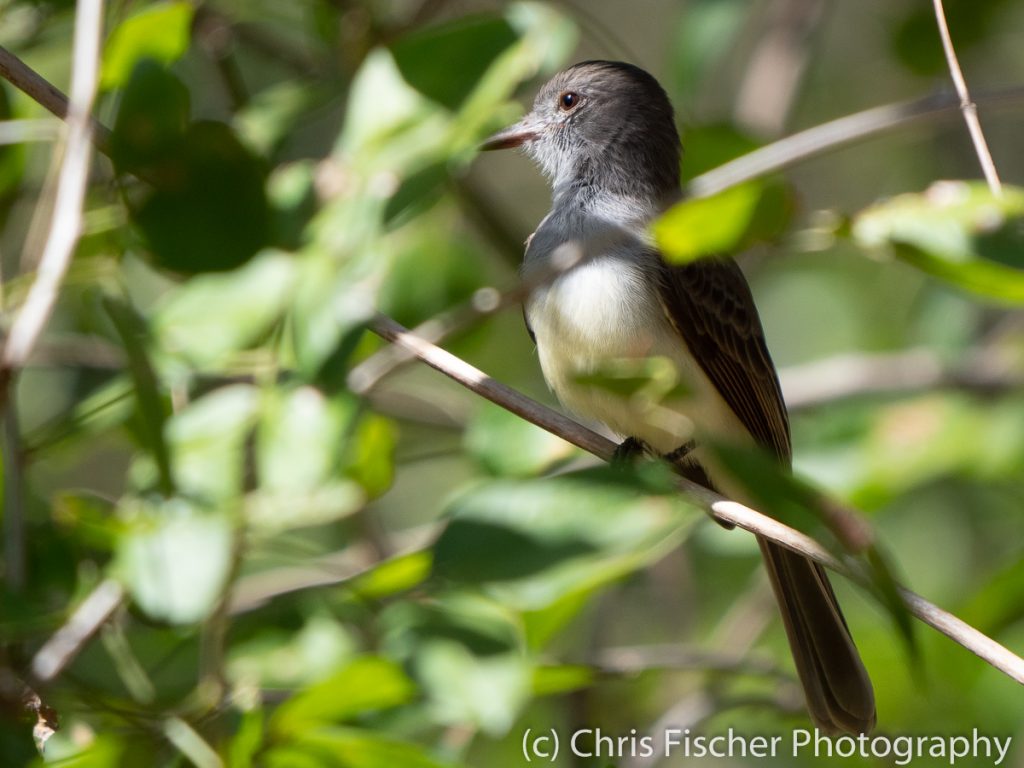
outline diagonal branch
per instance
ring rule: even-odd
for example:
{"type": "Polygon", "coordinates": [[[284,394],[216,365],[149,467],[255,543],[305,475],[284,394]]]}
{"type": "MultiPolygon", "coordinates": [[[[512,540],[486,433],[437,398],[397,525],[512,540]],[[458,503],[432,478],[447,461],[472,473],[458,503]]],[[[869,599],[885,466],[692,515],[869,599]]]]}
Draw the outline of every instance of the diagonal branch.
{"type": "MultiPolygon", "coordinates": [[[[6,378],[25,363],[53,309],[60,284],[67,269],[81,230],[83,205],[90,160],[94,126],[91,111],[97,85],[100,40],[103,20],[102,0],[80,0],[75,22],[70,99],[66,107],[67,132],[60,163],[54,207],[49,230],[38,265],[37,273],[23,305],[13,321],[0,361],[6,378]]],[[[62,94],[28,69],[47,100],[46,106],[51,109],[63,98],[62,94]]],[[[9,54],[4,60],[9,64],[9,54]]]]}
{"type": "MultiPolygon", "coordinates": [[[[606,461],[612,458],[617,447],[614,442],[504,385],[454,355],[416,336],[390,318],[379,314],[371,323],[370,328],[383,338],[406,349],[427,364],[483,397],[606,461]]],[[[707,508],[714,518],[762,536],[859,582],[860,577],[812,538],[755,510],[733,501],[685,478],[678,478],[683,491],[707,508]]],[[[1024,684],[1024,660],[978,630],[907,589],[901,587],[900,591],[910,613],[1020,683],[1024,684]]]]}
{"type": "Polygon", "coordinates": [[[980,124],[976,105],[971,99],[952,41],[945,14],[942,0],[933,0],[937,24],[949,70],[960,101],[959,105],[972,140],[974,147],[987,182],[993,195],[1002,196],[1002,186],[980,124]]]}

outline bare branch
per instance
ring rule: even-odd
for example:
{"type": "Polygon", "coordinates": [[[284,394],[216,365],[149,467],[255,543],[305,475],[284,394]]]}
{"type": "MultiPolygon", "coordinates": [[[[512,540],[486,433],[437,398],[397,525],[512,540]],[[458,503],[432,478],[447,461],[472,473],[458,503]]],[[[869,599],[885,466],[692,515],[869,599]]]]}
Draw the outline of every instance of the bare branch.
{"type": "MultiPolygon", "coordinates": [[[[454,355],[414,335],[390,318],[379,315],[370,325],[376,334],[408,349],[427,364],[481,396],[540,427],[607,461],[613,457],[616,443],[498,382],[454,355]]],[[[808,536],[750,508],[722,496],[685,478],[679,478],[678,482],[683,491],[706,507],[714,518],[767,538],[859,582],[863,582],[863,577],[838,560],[820,544],[808,536]]],[[[1018,682],[1024,684],[1024,660],[979,631],[909,590],[901,588],[908,610],[920,620],[947,636],[1018,682]]]]}
{"type": "Polygon", "coordinates": [[[1002,186],[978,118],[976,104],[971,100],[967,85],[957,58],[946,19],[942,0],[933,0],[936,19],[950,73],[960,100],[959,106],[970,134],[974,147],[987,182],[993,194],[997,196],[1002,196],[1002,186]]]}
{"type": "MultiPolygon", "coordinates": [[[[683,191],[684,196],[698,198],[710,196],[742,183],[788,167],[831,150],[858,142],[878,134],[888,132],[901,127],[935,118],[955,115],[960,109],[959,98],[952,94],[940,93],[914,100],[880,106],[842,117],[783,138],[691,179],[683,191]]],[[[998,107],[1021,103],[1024,99],[1024,85],[976,95],[975,103],[998,107]]]]}
{"type": "MultiPolygon", "coordinates": [[[[91,155],[93,124],[91,109],[97,86],[99,50],[103,17],[101,0],[80,0],[76,15],[73,50],[71,96],[66,109],[67,132],[57,183],[56,197],[49,232],[39,261],[37,273],[24,304],[14,319],[0,362],[8,375],[25,363],[53,308],[59,288],[81,231],[83,202],[91,155]]],[[[47,101],[47,108],[53,108],[64,96],[26,67],[33,86],[47,101]]],[[[5,63],[10,67],[10,55],[3,50],[5,63]]]]}
{"type": "MultiPolygon", "coordinates": [[[[0,77],[11,83],[58,118],[67,119],[69,107],[68,97],[59,89],[32,69],[11,52],[0,46],[0,77]]],[[[92,119],[92,138],[101,152],[107,153],[109,144],[109,130],[92,119]]]]}
{"type": "Polygon", "coordinates": [[[107,579],[100,583],[78,607],[63,626],[40,648],[33,658],[31,668],[34,678],[41,682],[49,682],[59,675],[83,648],[86,643],[110,617],[126,597],[123,588],[117,580],[107,579]]]}
{"type": "Polygon", "coordinates": [[[1012,391],[1024,386],[1024,373],[1008,365],[990,350],[982,348],[967,353],[964,360],[954,365],[946,362],[933,352],[922,349],[913,349],[894,353],[840,355],[809,363],[780,369],[779,376],[789,412],[812,408],[842,399],[866,395],[890,394],[951,388],[984,394],[1012,391]]]}

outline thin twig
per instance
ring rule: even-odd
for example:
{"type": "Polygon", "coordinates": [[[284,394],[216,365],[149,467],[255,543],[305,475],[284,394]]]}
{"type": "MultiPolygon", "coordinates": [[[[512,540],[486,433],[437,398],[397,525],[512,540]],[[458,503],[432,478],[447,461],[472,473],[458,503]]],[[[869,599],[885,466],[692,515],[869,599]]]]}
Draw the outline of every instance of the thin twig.
{"type": "MultiPolygon", "coordinates": [[[[685,197],[699,198],[710,196],[747,181],[781,170],[830,150],[849,145],[897,128],[934,118],[955,115],[960,109],[960,102],[956,94],[938,93],[914,100],[879,106],[830,121],[794,134],[753,151],[696,177],[687,184],[683,191],[685,197]]],[[[986,92],[975,97],[975,103],[998,107],[1024,102],[1024,85],[986,92]]]]}
{"type": "MultiPolygon", "coordinates": [[[[483,397],[606,461],[612,458],[617,446],[614,442],[498,382],[454,355],[414,335],[390,318],[378,315],[371,324],[372,331],[393,343],[403,345],[427,364],[483,397]]],[[[764,537],[857,581],[862,581],[862,576],[853,571],[812,538],[744,505],[737,503],[685,478],[678,478],[679,485],[690,497],[705,506],[716,519],[764,537]]],[[[1024,660],[971,626],[908,590],[900,588],[909,612],[1018,682],[1024,684],[1024,660]]]]}
{"type": "MultiPolygon", "coordinates": [[[[11,83],[58,118],[68,119],[68,97],[59,89],[36,72],[7,49],[0,45],[0,77],[11,83]]],[[[110,131],[96,121],[92,120],[92,138],[100,152],[108,153],[110,131]]]]}
{"type": "Polygon", "coordinates": [[[952,41],[945,14],[942,0],[933,0],[936,19],[950,73],[960,100],[959,106],[970,134],[974,147],[987,182],[993,195],[1002,196],[1002,186],[980,124],[976,105],[971,99],[952,41]]]}
{"type": "MultiPolygon", "coordinates": [[[[63,151],[51,223],[36,275],[23,306],[15,317],[0,360],[4,372],[8,377],[26,362],[53,309],[61,282],[69,264],[81,230],[83,203],[91,156],[93,125],[91,110],[97,86],[99,49],[102,25],[102,0],[80,0],[76,15],[73,50],[71,94],[66,110],[67,136],[63,151]]],[[[54,89],[49,94],[51,102],[62,95],[54,89]]]]}
{"type": "Polygon", "coordinates": [[[67,103],[62,94],[5,50],[0,47],[0,74],[14,73],[26,79],[48,105],[65,100],[66,138],[61,156],[61,146],[55,148],[53,164],[60,163],[53,211],[37,274],[23,306],[15,317],[0,356],[0,408],[3,412],[5,471],[5,555],[8,561],[8,579],[13,590],[19,591],[27,578],[24,551],[24,503],[20,473],[22,460],[16,413],[11,398],[15,375],[26,361],[55,303],[59,286],[70,260],[81,226],[82,208],[91,152],[92,120],[90,113],[96,87],[102,15],[102,0],[82,0],[76,13],[73,51],[72,99],[67,103]]]}
{"type": "Polygon", "coordinates": [[[51,681],[60,674],[82,649],[86,643],[110,617],[125,599],[124,589],[119,582],[113,579],[107,579],[100,583],[75,610],[67,621],[39,650],[33,658],[31,668],[33,676],[39,683],[51,681]]]}
{"type": "Polygon", "coordinates": [[[895,353],[839,355],[805,364],[781,368],[779,374],[788,410],[792,412],[816,407],[843,399],[868,395],[892,394],[943,389],[954,389],[987,395],[1017,390],[1024,385],[1024,372],[1011,366],[992,350],[983,348],[965,353],[963,361],[953,364],[946,363],[940,356],[929,350],[913,349],[895,353]]]}

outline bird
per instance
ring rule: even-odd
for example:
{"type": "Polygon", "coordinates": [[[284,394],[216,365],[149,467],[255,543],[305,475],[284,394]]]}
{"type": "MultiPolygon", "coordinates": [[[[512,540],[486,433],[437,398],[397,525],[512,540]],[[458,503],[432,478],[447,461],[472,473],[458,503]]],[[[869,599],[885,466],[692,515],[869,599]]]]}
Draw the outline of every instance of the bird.
{"type": "MultiPolygon", "coordinates": [[[[589,60],[564,69],[539,89],[531,110],[521,120],[484,141],[481,150],[520,148],[533,159],[551,184],[552,207],[529,238],[520,274],[534,285],[524,303],[524,314],[546,383],[565,408],[582,418],[598,422],[621,439],[624,451],[649,450],[671,459],[690,477],[735,498],[743,489],[733,489],[709,448],[714,440],[761,447],[787,469],[791,466],[791,440],[787,410],[751,290],[735,260],[716,254],[683,265],[667,262],[650,233],[652,222],[681,196],[680,169],[682,149],[671,102],[658,81],[645,70],[625,62],[589,60]],[[655,405],[601,384],[601,376],[621,361],[636,362],[655,357],[668,359],[683,389],[655,405]]],[[[816,726],[828,732],[868,733],[876,722],[874,689],[822,566],[763,537],[757,539],[779,608],[810,717],[816,726]]]]}

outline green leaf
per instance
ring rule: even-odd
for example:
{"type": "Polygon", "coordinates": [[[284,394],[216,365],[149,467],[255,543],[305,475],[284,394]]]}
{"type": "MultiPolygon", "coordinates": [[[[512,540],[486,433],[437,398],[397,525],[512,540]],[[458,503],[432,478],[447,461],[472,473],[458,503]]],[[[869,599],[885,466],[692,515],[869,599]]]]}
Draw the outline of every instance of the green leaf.
{"type": "Polygon", "coordinates": [[[455,21],[424,29],[420,29],[398,41],[391,49],[397,65],[404,79],[421,93],[451,109],[456,109],[471,92],[484,73],[501,53],[518,39],[518,33],[506,19],[489,15],[461,17],[455,21]],[[435,64],[441,60],[458,61],[458,67],[440,67],[435,64]]]}
{"type": "Polygon", "coordinates": [[[174,414],[167,425],[167,439],[176,460],[174,468],[176,485],[183,493],[211,501],[233,498],[241,492],[244,464],[243,445],[256,419],[260,403],[260,393],[255,387],[239,384],[216,389],[174,414]]]}
{"type": "Polygon", "coordinates": [[[423,747],[391,738],[372,731],[336,727],[332,728],[317,728],[293,735],[293,743],[272,749],[266,755],[268,768],[322,768],[326,766],[337,766],[343,768],[455,768],[451,764],[439,762],[429,755],[423,747]]]}
{"type": "Polygon", "coordinates": [[[419,678],[428,692],[433,717],[444,723],[455,724],[471,723],[492,736],[499,736],[508,732],[530,695],[532,680],[532,665],[522,656],[516,653],[497,654],[480,657],[473,655],[462,645],[449,641],[432,641],[418,652],[416,667],[419,678]]]}
{"type": "Polygon", "coordinates": [[[165,2],[151,5],[127,19],[116,28],[108,39],[103,55],[100,88],[106,90],[121,87],[127,83],[136,64],[143,60],[152,60],[162,65],[173,63],[182,56],[189,46],[191,26],[194,9],[190,2],[165,2]]]}
{"type": "Polygon", "coordinates": [[[164,158],[168,168],[157,187],[132,213],[159,266],[186,274],[228,270],[243,264],[268,243],[270,216],[264,188],[265,174],[262,164],[238,139],[226,124],[209,121],[191,124],[171,156],[164,158]]]}
{"type": "Polygon", "coordinates": [[[155,62],[144,61],[134,68],[122,94],[110,142],[111,156],[117,172],[134,174],[155,183],[167,183],[174,177],[178,159],[178,151],[188,126],[190,107],[189,92],[178,78],[155,62]]]}
{"type": "Polygon", "coordinates": [[[763,188],[759,182],[747,182],[706,198],[685,200],[669,209],[654,225],[654,237],[669,262],[684,263],[701,257],[732,252],[740,248],[753,222],[763,188]]]}
{"type": "Polygon", "coordinates": [[[291,390],[271,389],[264,394],[261,419],[257,433],[257,466],[261,487],[283,493],[310,492],[337,474],[340,460],[339,453],[351,411],[339,403],[327,399],[321,391],[309,386],[301,386],[291,390]]]}
{"type": "Polygon", "coordinates": [[[353,658],[356,650],[356,640],[339,621],[323,612],[314,614],[297,629],[284,630],[275,626],[262,626],[255,635],[233,642],[227,666],[230,678],[258,688],[296,688],[319,682],[353,658]]]}
{"type": "Polygon", "coordinates": [[[280,735],[299,735],[318,723],[337,723],[346,721],[364,713],[392,708],[410,701],[416,693],[415,686],[396,664],[383,658],[372,656],[364,656],[353,660],[337,672],[321,682],[303,691],[282,704],[274,713],[270,722],[271,731],[280,735]]]}
{"type": "Polygon", "coordinates": [[[888,559],[883,550],[867,536],[863,551],[850,552],[848,548],[853,537],[859,538],[855,525],[868,525],[864,522],[852,523],[844,519],[844,511],[836,509],[835,502],[807,482],[795,476],[763,449],[715,443],[709,446],[732,481],[738,482],[742,490],[738,498],[749,499],[759,511],[815,538],[839,559],[853,555],[858,556],[870,581],[868,586],[876,600],[887,612],[901,634],[911,656],[916,655],[917,648],[910,614],[897,589],[897,582],[888,559]]]}
{"type": "Polygon", "coordinates": [[[425,551],[415,551],[386,560],[359,577],[351,585],[351,590],[364,599],[377,600],[405,592],[423,583],[430,574],[432,566],[432,558],[430,553],[425,551]]]}
{"type": "Polygon", "coordinates": [[[891,253],[925,272],[964,289],[991,299],[1015,304],[1024,303],[1024,189],[1006,186],[1002,197],[995,197],[983,182],[944,181],[934,184],[922,194],[905,194],[871,207],[860,213],[853,222],[853,236],[863,247],[891,253]]]}
{"type": "Polygon", "coordinates": [[[548,665],[538,667],[534,670],[533,681],[533,691],[535,696],[546,696],[566,693],[592,685],[598,676],[591,667],[580,665],[548,665]]]}
{"type": "Polygon", "coordinates": [[[117,533],[122,527],[120,521],[115,517],[113,504],[102,497],[84,492],[61,492],[53,498],[52,514],[54,522],[64,528],[71,530],[78,541],[87,546],[105,550],[112,549],[116,541],[117,533]]]}
{"type": "Polygon", "coordinates": [[[170,453],[166,444],[164,431],[169,409],[158,388],[158,382],[149,359],[146,342],[149,334],[144,320],[126,303],[108,296],[102,299],[103,306],[113,323],[125,350],[133,382],[138,416],[139,430],[144,444],[154,459],[158,472],[160,490],[165,496],[174,493],[174,485],[170,453]]]}
{"type": "MultiPolygon", "coordinates": [[[[605,468],[542,480],[488,482],[462,495],[452,504],[453,519],[435,546],[435,576],[477,585],[490,584],[489,591],[519,610],[539,610],[570,594],[597,588],[657,560],[681,541],[694,522],[705,517],[678,494],[655,495],[626,470],[605,468]]],[[[668,481],[659,474],[659,483],[668,481]]]]}
{"type": "Polygon", "coordinates": [[[175,624],[186,624],[202,621],[216,604],[226,584],[232,561],[232,527],[225,516],[202,512],[181,499],[153,502],[130,498],[121,504],[121,514],[127,527],[119,538],[116,556],[116,569],[138,606],[153,618],[175,624]]]}
{"type": "Polygon", "coordinates": [[[368,412],[360,414],[349,438],[343,468],[346,476],[356,481],[370,497],[376,497],[382,494],[391,486],[395,470],[394,455],[398,438],[396,426],[389,418],[368,412]]]}
{"type": "Polygon", "coordinates": [[[497,475],[524,477],[536,475],[575,455],[575,450],[569,443],[511,413],[505,409],[489,403],[482,403],[465,434],[465,448],[489,471],[497,475]]]}
{"type": "Polygon", "coordinates": [[[162,349],[171,354],[180,356],[200,370],[217,367],[224,364],[231,353],[242,351],[261,339],[281,316],[289,302],[296,272],[295,259],[281,252],[265,251],[242,267],[227,274],[197,276],[169,294],[156,311],[152,321],[153,331],[162,349]]]}

